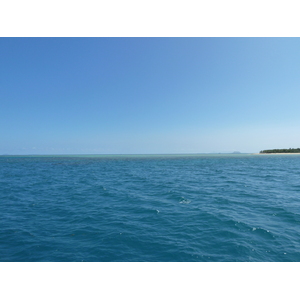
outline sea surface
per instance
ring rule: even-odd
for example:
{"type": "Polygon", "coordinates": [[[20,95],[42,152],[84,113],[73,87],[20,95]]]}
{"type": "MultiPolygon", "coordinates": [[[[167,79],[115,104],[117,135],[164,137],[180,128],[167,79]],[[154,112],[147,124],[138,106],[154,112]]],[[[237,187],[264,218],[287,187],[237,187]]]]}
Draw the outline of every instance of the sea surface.
{"type": "Polygon", "coordinates": [[[300,155],[275,155],[225,154],[200,155],[103,155],[59,156],[0,156],[0,262],[42,261],[63,262],[71,261],[112,262],[247,262],[300,261],[300,155]]]}

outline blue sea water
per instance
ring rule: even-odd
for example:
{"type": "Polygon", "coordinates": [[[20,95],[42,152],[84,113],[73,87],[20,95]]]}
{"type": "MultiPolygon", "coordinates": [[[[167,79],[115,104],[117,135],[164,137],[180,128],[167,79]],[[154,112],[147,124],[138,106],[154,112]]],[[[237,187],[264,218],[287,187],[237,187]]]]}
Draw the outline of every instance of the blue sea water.
{"type": "Polygon", "coordinates": [[[0,261],[101,261],[161,261],[204,261],[215,262],[232,261],[300,261],[300,155],[259,155],[230,154],[226,155],[102,155],[70,156],[0,156],[0,261]]]}

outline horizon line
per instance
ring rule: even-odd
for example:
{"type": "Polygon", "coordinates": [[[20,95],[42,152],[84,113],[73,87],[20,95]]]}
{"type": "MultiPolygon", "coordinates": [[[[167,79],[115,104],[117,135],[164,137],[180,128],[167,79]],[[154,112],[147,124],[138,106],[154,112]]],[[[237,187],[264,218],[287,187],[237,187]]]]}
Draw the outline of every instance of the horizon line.
{"type": "Polygon", "coordinates": [[[27,154],[0,154],[0,156],[41,156],[45,155],[50,156],[54,156],[73,155],[189,155],[208,154],[252,154],[257,152],[241,152],[235,151],[233,152],[207,152],[187,153],[80,153],[82,154],[76,153],[54,154],[45,153],[41,154],[33,154],[35,153],[27,154]]]}

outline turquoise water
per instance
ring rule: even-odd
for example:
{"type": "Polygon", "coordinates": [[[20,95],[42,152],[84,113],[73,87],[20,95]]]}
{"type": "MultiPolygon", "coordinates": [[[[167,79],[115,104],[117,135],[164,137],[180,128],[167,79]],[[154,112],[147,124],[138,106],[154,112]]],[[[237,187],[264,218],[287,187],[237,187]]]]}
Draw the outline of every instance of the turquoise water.
{"type": "Polygon", "coordinates": [[[300,261],[300,156],[231,154],[226,155],[135,155],[37,156],[0,156],[0,261],[175,261],[300,261]]]}

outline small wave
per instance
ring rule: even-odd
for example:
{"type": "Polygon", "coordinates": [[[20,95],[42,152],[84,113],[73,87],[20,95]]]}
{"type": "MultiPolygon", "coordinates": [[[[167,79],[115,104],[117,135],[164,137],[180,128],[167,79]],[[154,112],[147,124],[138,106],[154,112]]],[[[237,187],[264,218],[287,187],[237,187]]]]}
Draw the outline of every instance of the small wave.
{"type": "Polygon", "coordinates": [[[182,196],[183,200],[182,200],[178,203],[183,204],[189,204],[191,201],[183,198],[182,196]]]}
{"type": "Polygon", "coordinates": [[[252,230],[254,232],[262,237],[266,238],[270,238],[273,239],[274,237],[274,235],[268,230],[261,228],[257,227],[253,227],[252,230]]]}

